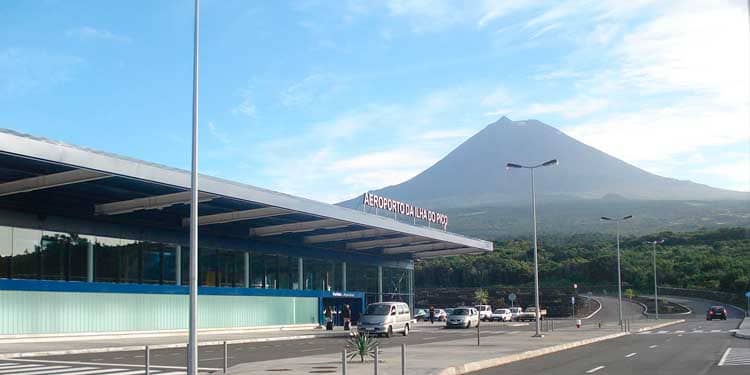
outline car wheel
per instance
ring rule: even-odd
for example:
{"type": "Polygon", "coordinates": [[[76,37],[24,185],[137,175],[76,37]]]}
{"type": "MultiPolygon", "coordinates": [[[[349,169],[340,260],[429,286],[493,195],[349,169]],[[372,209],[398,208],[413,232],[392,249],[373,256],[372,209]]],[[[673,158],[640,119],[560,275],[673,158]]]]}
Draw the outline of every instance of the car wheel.
{"type": "Polygon", "coordinates": [[[392,326],[389,326],[385,335],[388,338],[392,337],[393,333],[393,331],[392,326]]]}
{"type": "Polygon", "coordinates": [[[409,332],[409,326],[407,323],[404,328],[403,335],[404,336],[408,336],[409,332]]]}

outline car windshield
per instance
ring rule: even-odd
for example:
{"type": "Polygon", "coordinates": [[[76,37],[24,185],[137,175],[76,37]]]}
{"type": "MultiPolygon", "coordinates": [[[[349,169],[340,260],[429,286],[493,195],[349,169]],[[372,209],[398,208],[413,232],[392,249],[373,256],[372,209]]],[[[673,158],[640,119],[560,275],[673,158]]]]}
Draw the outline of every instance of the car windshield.
{"type": "Polygon", "coordinates": [[[498,309],[494,311],[497,314],[502,314],[506,312],[508,310],[502,309],[498,309]]]}
{"type": "Polygon", "coordinates": [[[469,309],[465,309],[459,308],[460,309],[455,309],[452,311],[452,315],[469,315],[469,309]]]}
{"type": "Polygon", "coordinates": [[[391,309],[391,305],[379,304],[368,305],[365,315],[387,315],[389,314],[391,309]]]}

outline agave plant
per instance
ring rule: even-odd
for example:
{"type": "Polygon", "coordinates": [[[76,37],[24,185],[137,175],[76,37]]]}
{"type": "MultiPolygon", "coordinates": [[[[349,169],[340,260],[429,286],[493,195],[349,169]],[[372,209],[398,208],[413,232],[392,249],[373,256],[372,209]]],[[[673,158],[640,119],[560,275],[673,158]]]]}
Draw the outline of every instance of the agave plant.
{"type": "Polygon", "coordinates": [[[374,338],[363,332],[356,332],[349,340],[347,343],[346,348],[349,360],[352,360],[358,356],[360,357],[361,362],[365,362],[366,357],[374,358],[380,344],[374,338]]]}

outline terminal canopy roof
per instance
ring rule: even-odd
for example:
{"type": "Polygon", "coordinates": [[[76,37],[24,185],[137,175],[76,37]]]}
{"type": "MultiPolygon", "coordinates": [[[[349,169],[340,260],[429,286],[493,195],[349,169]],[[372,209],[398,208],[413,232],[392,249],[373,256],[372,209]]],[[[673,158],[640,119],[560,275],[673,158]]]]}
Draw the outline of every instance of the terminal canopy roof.
{"type": "MultiPolygon", "coordinates": [[[[53,223],[62,221],[78,223],[79,234],[103,235],[93,228],[114,227],[150,233],[170,233],[187,240],[190,196],[190,174],[186,171],[25,135],[0,128],[0,213],[23,213],[53,223]]],[[[202,244],[205,238],[219,238],[246,242],[249,249],[262,245],[266,248],[284,246],[306,249],[365,254],[393,259],[417,259],[492,251],[492,243],[424,226],[418,226],[361,211],[324,203],[222,179],[200,175],[199,180],[199,232],[202,244]]]]}

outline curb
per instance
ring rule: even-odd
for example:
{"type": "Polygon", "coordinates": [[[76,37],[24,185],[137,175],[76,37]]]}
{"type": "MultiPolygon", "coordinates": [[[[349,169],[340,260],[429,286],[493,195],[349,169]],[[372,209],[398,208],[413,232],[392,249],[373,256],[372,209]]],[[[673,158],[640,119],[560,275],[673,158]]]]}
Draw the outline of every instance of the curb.
{"type": "MultiPolygon", "coordinates": [[[[664,313],[658,314],[661,316],[673,316],[688,315],[693,314],[693,310],[686,306],[682,304],[674,302],[671,302],[682,307],[689,311],[681,313],[671,313],[673,314],[664,313]]],[[[636,303],[640,305],[644,310],[642,314],[647,317],[657,315],[654,313],[648,313],[648,308],[646,305],[639,301],[634,301],[634,303],[636,303]]]]}
{"type": "MultiPolygon", "coordinates": [[[[0,359],[22,358],[46,356],[99,353],[129,351],[143,351],[146,345],[136,345],[116,347],[90,348],[82,349],[60,350],[37,352],[1,353],[0,359]]],[[[285,341],[311,339],[335,336],[348,336],[349,332],[343,332],[339,334],[317,334],[277,337],[247,339],[227,340],[199,342],[198,346],[204,346],[223,345],[225,341],[228,344],[240,344],[285,341]]],[[[176,348],[182,348],[188,345],[185,343],[178,343],[174,344],[165,344],[149,345],[149,350],[176,348]]]]}
{"type": "Polygon", "coordinates": [[[587,320],[589,319],[598,313],[602,308],[603,307],[601,301],[598,300],[598,299],[591,297],[591,299],[597,302],[599,306],[594,312],[587,316],[580,319],[587,320]]]}
{"type": "Polygon", "coordinates": [[[750,339],[750,317],[745,317],[738,327],[739,329],[734,332],[734,336],[738,338],[745,339],[750,339]],[[744,328],[742,327],[748,324],[748,328],[744,328]]]}
{"type": "MultiPolygon", "coordinates": [[[[602,341],[613,339],[633,334],[629,332],[621,332],[603,336],[572,342],[524,352],[507,356],[466,363],[462,365],[449,367],[437,372],[437,375],[457,375],[469,373],[503,365],[510,363],[532,358],[587,345],[602,341]]],[[[685,322],[684,318],[676,321],[671,321],[651,326],[640,328],[637,332],[651,330],[685,322]]]]}

